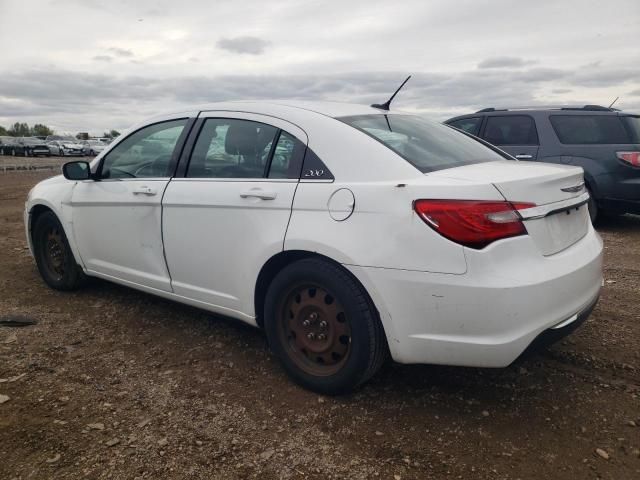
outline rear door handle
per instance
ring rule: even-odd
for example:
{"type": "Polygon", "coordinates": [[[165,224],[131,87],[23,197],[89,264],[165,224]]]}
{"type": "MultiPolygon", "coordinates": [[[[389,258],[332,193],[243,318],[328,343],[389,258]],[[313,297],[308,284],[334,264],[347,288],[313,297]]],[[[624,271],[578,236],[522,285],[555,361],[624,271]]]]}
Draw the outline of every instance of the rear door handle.
{"type": "Polygon", "coordinates": [[[151,196],[158,194],[156,190],[150,187],[146,186],[141,186],[135,188],[132,193],[135,195],[141,195],[139,194],[151,196]]]}
{"type": "Polygon", "coordinates": [[[528,154],[518,154],[514,156],[518,159],[532,159],[533,157],[532,155],[528,154]]]}
{"type": "Polygon", "coordinates": [[[272,200],[277,197],[277,193],[272,191],[266,191],[259,189],[253,189],[251,190],[246,190],[241,192],[240,195],[241,198],[259,198],[263,200],[272,200]]]}

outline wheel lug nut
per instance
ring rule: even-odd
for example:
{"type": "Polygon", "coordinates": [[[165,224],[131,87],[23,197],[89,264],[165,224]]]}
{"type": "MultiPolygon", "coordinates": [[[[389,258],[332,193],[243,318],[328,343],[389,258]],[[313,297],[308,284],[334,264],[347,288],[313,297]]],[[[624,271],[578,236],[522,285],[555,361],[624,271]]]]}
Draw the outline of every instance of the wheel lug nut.
{"type": "Polygon", "coordinates": [[[311,320],[315,320],[319,317],[318,316],[317,312],[312,312],[314,313],[311,313],[310,318],[311,320]]]}
{"type": "Polygon", "coordinates": [[[324,340],[326,339],[326,335],[324,334],[319,334],[317,338],[319,340],[324,340]]]}
{"type": "Polygon", "coordinates": [[[310,326],[311,323],[309,319],[306,319],[302,322],[303,326],[307,327],[310,326]]]}
{"type": "Polygon", "coordinates": [[[315,339],[316,336],[315,333],[311,332],[307,334],[307,338],[311,340],[315,339]]]}
{"type": "Polygon", "coordinates": [[[323,320],[319,323],[319,327],[323,329],[325,329],[328,325],[326,321],[324,320],[323,320]]]}

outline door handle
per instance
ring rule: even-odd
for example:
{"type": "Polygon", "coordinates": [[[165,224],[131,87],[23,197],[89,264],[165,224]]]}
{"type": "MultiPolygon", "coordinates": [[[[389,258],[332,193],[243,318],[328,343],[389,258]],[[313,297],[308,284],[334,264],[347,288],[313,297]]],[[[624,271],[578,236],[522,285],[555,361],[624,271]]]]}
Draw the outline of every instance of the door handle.
{"type": "Polygon", "coordinates": [[[260,189],[253,189],[251,190],[247,190],[240,192],[240,198],[258,198],[264,200],[272,200],[277,197],[277,193],[272,191],[264,191],[260,189]]]}
{"type": "Polygon", "coordinates": [[[139,195],[139,194],[151,196],[158,194],[156,190],[150,187],[146,186],[141,186],[135,188],[132,193],[135,195],[139,195]]]}
{"type": "Polygon", "coordinates": [[[519,154],[515,155],[515,158],[520,159],[532,159],[533,157],[532,155],[528,154],[519,154]]]}

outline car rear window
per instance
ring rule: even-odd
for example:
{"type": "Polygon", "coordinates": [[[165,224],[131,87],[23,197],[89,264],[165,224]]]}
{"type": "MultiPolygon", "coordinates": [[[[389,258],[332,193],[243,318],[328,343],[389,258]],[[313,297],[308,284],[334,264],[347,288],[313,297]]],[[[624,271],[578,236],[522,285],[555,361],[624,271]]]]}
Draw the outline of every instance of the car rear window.
{"type": "Polygon", "coordinates": [[[564,144],[625,144],[632,143],[630,131],[625,126],[621,118],[617,115],[552,115],[550,118],[551,123],[560,142],[564,144]]]}
{"type": "Polygon", "coordinates": [[[504,160],[504,157],[465,134],[442,124],[433,123],[413,115],[383,114],[373,114],[337,118],[341,121],[374,138],[406,160],[424,173],[449,168],[477,163],[500,160],[504,160]]]}
{"type": "Polygon", "coordinates": [[[628,115],[630,116],[624,116],[620,117],[622,121],[627,127],[629,133],[631,137],[631,141],[634,143],[640,143],[640,116],[634,116],[628,115]]]}

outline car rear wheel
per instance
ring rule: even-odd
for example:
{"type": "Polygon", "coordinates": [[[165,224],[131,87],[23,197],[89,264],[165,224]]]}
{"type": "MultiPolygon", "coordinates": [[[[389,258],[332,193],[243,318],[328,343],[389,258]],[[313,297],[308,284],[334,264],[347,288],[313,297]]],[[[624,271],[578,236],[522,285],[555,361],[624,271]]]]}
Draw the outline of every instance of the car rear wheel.
{"type": "Polygon", "coordinates": [[[284,268],[274,279],[269,287],[265,302],[264,325],[269,345],[288,373],[296,382],[309,389],[326,394],[339,394],[349,391],[362,384],[374,375],[387,357],[388,352],[385,335],[376,310],[362,286],[341,267],[318,258],[308,258],[293,263],[284,268]]]}
{"type": "Polygon", "coordinates": [[[33,229],[33,238],[34,255],[39,272],[46,283],[52,288],[59,290],[75,290],[85,283],[86,277],[77,263],[70,248],[66,235],[60,222],[53,212],[48,211],[43,213],[37,217],[33,229]]]}

